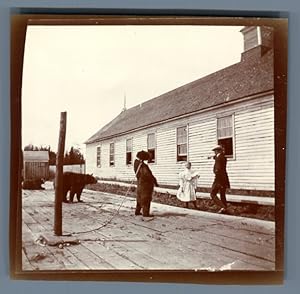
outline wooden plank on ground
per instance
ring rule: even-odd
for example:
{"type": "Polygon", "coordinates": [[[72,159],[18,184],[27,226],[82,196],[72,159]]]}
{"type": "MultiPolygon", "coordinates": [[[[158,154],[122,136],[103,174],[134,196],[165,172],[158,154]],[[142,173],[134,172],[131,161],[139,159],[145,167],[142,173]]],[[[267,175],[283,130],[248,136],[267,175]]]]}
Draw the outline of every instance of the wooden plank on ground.
{"type": "MultiPolygon", "coordinates": [[[[85,242],[85,241],[81,244],[97,255],[105,260],[107,264],[111,265],[112,266],[108,268],[127,270],[137,269],[141,269],[141,267],[133,263],[128,257],[124,256],[118,252],[111,250],[110,245],[109,243],[104,243],[106,246],[103,245],[103,242],[95,241],[85,242]]],[[[99,267],[106,264],[103,264],[99,265],[98,269],[102,269],[99,267]]],[[[108,269],[104,265],[103,269],[108,269]]]]}
{"type": "Polygon", "coordinates": [[[29,261],[29,262],[35,270],[52,270],[57,269],[57,270],[61,269],[60,265],[56,262],[56,260],[52,254],[50,253],[46,247],[43,247],[33,243],[31,244],[26,244],[26,254],[29,261]]]}
{"type": "Polygon", "coordinates": [[[59,264],[63,265],[63,268],[66,270],[84,270],[89,269],[89,267],[83,263],[70,252],[66,247],[62,249],[56,248],[58,247],[48,246],[48,249],[51,253],[55,257],[59,264]]]}
{"type": "Polygon", "coordinates": [[[24,266],[39,270],[56,269],[100,269],[191,269],[224,270],[236,269],[243,270],[273,270],[275,264],[274,223],[215,214],[152,203],[151,211],[156,215],[152,221],[142,221],[141,216],[134,216],[135,199],[96,192],[89,193],[84,191],[83,196],[85,203],[63,204],[63,224],[64,232],[82,232],[72,236],[81,239],[81,244],[67,247],[60,249],[56,247],[38,245],[35,239],[46,231],[53,233],[53,207],[54,191],[40,191],[26,192],[23,204],[23,223],[22,234],[24,250],[23,256],[24,266]]]}
{"type": "MultiPolygon", "coordinates": [[[[154,268],[178,268],[182,269],[187,268],[191,269],[204,267],[204,264],[208,266],[207,261],[210,257],[211,260],[210,267],[219,267],[232,261],[229,257],[213,257],[207,250],[205,259],[196,249],[194,243],[193,246],[187,246],[188,239],[183,240],[177,238],[169,239],[164,237],[164,232],[152,231],[143,226],[139,227],[131,225],[127,227],[123,233],[123,235],[130,235],[132,239],[137,239],[142,237],[146,241],[142,242],[129,242],[125,244],[124,242],[118,242],[118,246],[125,245],[127,250],[139,252],[146,256],[150,257],[159,261],[158,265],[152,262],[154,268]],[[163,263],[161,258],[163,255],[163,263]]],[[[116,227],[106,228],[100,232],[101,234],[106,237],[114,236],[114,238],[121,238],[116,234],[121,232],[114,232],[118,229],[116,227]]],[[[148,266],[150,267],[149,261],[148,266]]]]}
{"type": "Polygon", "coordinates": [[[101,257],[96,254],[86,247],[81,244],[80,245],[67,247],[69,248],[66,249],[71,252],[76,258],[84,264],[90,269],[99,269],[104,268],[111,269],[114,267],[113,266],[101,257]]]}
{"type": "Polygon", "coordinates": [[[30,270],[28,271],[34,270],[34,268],[29,261],[29,260],[25,252],[25,250],[26,249],[22,248],[22,270],[30,270]]]}

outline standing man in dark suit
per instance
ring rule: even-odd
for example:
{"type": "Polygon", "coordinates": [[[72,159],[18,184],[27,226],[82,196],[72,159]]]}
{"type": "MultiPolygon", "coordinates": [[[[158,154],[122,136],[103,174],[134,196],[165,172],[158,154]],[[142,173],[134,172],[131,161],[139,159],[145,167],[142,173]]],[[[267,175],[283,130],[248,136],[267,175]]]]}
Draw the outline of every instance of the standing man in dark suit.
{"type": "Polygon", "coordinates": [[[230,184],[228,176],[226,169],[227,162],[227,158],[225,156],[222,146],[218,145],[216,147],[212,149],[215,153],[214,160],[215,158],[215,162],[213,170],[215,177],[212,187],[211,193],[210,195],[211,197],[217,205],[221,207],[221,209],[217,213],[221,213],[225,211],[227,207],[226,194],[226,188],[230,188],[230,184]],[[217,196],[218,191],[220,193],[221,201],[217,196]]]}

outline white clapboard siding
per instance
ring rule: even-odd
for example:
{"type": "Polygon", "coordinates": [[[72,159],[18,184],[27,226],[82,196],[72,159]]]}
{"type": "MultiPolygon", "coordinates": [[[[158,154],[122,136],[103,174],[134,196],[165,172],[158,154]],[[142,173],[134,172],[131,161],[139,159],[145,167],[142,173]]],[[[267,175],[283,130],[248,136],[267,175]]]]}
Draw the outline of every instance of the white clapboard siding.
{"type": "Polygon", "coordinates": [[[275,169],[274,160],[275,156],[274,151],[274,113],[273,100],[268,103],[264,103],[263,107],[249,106],[249,111],[237,112],[235,115],[235,144],[236,158],[235,162],[229,162],[228,167],[230,171],[230,179],[236,188],[250,188],[274,190],[274,175],[275,169]]]}
{"type": "Polygon", "coordinates": [[[216,144],[216,118],[215,113],[210,114],[212,115],[206,117],[206,120],[199,120],[189,125],[189,160],[192,164],[192,169],[200,171],[200,177],[198,181],[198,187],[208,187],[212,184],[214,176],[212,172],[213,168],[213,160],[207,157],[212,154],[211,148],[216,144]]]}
{"type": "Polygon", "coordinates": [[[214,177],[213,170],[214,160],[207,157],[213,155],[212,148],[217,142],[217,117],[224,115],[234,115],[234,158],[228,160],[227,168],[232,188],[239,189],[266,190],[274,190],[274,171],[275,167],[274,160],[274,108],[273,95],[241,102],[221,108],[209,110],[201,113],[156,125],[108,140],[97,143],[87,145],[87,172],[92,172],[102,178],[111,178],[123,180],[135,180],[133,165],[126,165],[126,139],[133,138],[132,162],[134,161],[136,153],[141,150],[147,150],[147,134],[156,133],[156,154],[155,163],[148,164],[160,184],[169,185],[178,185],[178,174],[183,168],[183,162],[177,162],[176,153],[176,128],[188,125],[188,159],[192,164],[192,169],[199,170],[201,175],[198,182],[198,187],[211,187],[214,177]],[[114,167],[109,167],[109,146],[110,142],[115,142],[115,163],[114,167]],[[101,144],[101,168],[96,167],[96,148],[101,144]]]}

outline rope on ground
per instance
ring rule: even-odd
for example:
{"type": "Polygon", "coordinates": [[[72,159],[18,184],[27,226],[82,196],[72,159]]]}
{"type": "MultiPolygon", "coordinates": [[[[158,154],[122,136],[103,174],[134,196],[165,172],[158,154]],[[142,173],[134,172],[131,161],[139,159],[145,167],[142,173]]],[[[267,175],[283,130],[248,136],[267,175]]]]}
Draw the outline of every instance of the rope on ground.
{"type": "MultiPolygon", "coordinates": [[[[97,231],[108,225],[116,216],[117,215],[118,215],[120,210],[123,205],[124,201],[126,198],[128,194],[132,184],[133,184],[134,180],[132,180],[124,196],[117,210],[112,216],[112,217],[103,224],[100,226],[90,230],[75,232],[70,233],[73,234],[78,234],[89,233],[95,231],[97,231]]],[[[136,175],[137,175],[142,164],[142,160],[139,165],[135,174],[136,175]]]]}

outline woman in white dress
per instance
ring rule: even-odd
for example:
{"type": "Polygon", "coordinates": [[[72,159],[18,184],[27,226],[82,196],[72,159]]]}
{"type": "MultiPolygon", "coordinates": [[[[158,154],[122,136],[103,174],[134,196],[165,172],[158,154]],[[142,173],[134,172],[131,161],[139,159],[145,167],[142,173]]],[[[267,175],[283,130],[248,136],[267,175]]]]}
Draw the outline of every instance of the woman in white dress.
{"type": "Polygon", "coordinates": [[[196,209],[198,209],[197,204],[196,198],[196,194],[197,180],[199,176],[199,173],[191,171],[191,164],[192,163],[188,162],[185,165],[185,169],[179,175],[179,184],[180,186],[177,193],[177,197],[180,201],[185,202],[185,205],[187,209],[189,204],[187,203],[192,202],[196,209]]]}

